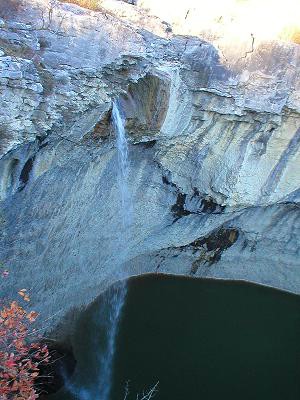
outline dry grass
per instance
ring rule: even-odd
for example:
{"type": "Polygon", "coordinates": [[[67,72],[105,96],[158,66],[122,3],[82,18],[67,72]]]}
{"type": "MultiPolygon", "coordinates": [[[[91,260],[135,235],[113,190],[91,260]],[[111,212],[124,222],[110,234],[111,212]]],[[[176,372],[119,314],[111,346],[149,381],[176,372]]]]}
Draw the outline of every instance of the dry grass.
{"type": "Polygon", "coordinates": [[[96,11],[101,9],[101,0],[61,0],[62,2],[75,4],[81,6],[81,7],[96,11]]]}
{"type": "Polygon", "coordinates": [[[292,36],[291,39],[293,42],[300,45],[300,30],[296,31],[295,31],[292,36]]]}
{"type": "Polygon", "coordinates": [[[289,41],[295,43],[299,45],[300,43],[300,26],[291,25],[291,26],[285,28],[281,33],[280,37],[281,39],[289,41]]]}

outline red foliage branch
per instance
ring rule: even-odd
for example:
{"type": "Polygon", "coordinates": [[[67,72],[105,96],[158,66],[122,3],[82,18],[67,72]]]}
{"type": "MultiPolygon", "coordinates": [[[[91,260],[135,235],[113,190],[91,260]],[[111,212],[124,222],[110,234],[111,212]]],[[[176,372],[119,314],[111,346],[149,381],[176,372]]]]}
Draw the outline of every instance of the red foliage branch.
{"type": "MultiPolygon", "coordinates": [[[[35,381],[39,375],[39,367],[41,363],[47,363],[49,360],[49,354],[47,346],[37,342],[32,342],[29,338],[34,332],[31,325],[39,315],[35,311],[28,312],[14,300],[9,305],[3,306],[0,310],[0,400],[33,400],[38,399],[39,395],[34,386],[35,381]]],[[[26,290],[24,289],[19,292],[25,301],[29,301],[29,297],[25,294],[26,290]]]]}

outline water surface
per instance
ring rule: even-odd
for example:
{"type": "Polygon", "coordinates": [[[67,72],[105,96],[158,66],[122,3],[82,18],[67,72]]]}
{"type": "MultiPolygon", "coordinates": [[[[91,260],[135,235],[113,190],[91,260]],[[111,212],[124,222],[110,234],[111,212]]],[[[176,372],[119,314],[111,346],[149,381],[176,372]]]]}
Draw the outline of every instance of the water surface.
{"type": "MultiPolygon", "coordinates": [[[[255,400],[300,400],[300,296],[249,283],[203,279],[194,279],[156,274],[128,280],[128,291],[119,326],[114,359],[114,371],[112,380],[111,400],[123,400],[125,382],[130,381],[130,398],[135,399],[135,394],[159,381],[159,391],[155,398],[166,400],[202,399],[211,400],[255,400]]],[[[61,392],[59,399],[74,399],[79,398],[101,400],[97,395],[97,378],[98,374],[97,353],[102,350],[103,332],[97,328],[97,321],[101,316],[103,298],[99,298],[82,317],[75,341],[75,356],[78,360],[78,368],[72,382],[84,388],[86,393],[94,393],[89,397],[78,397],[61,392]]]]}

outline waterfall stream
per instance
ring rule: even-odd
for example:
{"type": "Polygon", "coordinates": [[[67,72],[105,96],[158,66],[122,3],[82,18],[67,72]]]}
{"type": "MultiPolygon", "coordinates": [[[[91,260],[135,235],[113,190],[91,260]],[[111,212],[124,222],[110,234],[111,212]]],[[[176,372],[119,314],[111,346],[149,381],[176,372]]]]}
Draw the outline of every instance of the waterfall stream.
{"type": "MultiPolygon", "coordinates": [[[[116,134],[116,140],[118,156],[118,181],[120,196],[120,200],[121,204],[120,209],[120,216],[122,224],[123,235],[119,238],[124,241],[124,235],[128,236],[131,223],[132,215],[132,205],[130,193],[128,186],[129,163],[128,150],[128,146],[126,138],[125,128],[124,123],[120,110],[120,106],[115,102],[112,109],[112,118],[113,124],[116,134]]],[[[126,251],[123,247],[123,252],[126,251]]]]}
{"type": "MultiPolygon", "coordinates": [[[[128,154],[128,146],[126,138],[125,128],[118,103],[114,101],[112,112],[112,120],[116,136],[117,152],[118,157],[117,174],[118,184],[120,196],[120,227],[117,242],[119,251],[121,255],[121,261],[126,258],[126,245],[129,234],[132,217],[132,208],[130,192],[128,186],[129,161],[128,154]]],[[[120,270],[118,277],[121,280],[109,290],[106,298],[107,304],[106,331],[108,335],[106,349],[100,358],[99,395],[99,400],[108,400],[110,395],[112,374],[115,345],[119,322],[127,291],[126,283],[122,278],[122,274],[120,270]]]]}
{"type": "MultiPolygon", "coordinates": [[[[109,400],[112,383],[113,364],[119,323],[127,291],[127,284],[121,269],[114,271],[114,276],[117,282],[110,288],[106,291],[103,302],[95,321],[95,331],[93,337],[93,344],[95,351],[94,357],[95,367],[97,371],[96,378],[92,385],[87,387],[74,385],[74,383],[64,375],[65,387],[69,393],[77,399],[84,400],[109,400]],[[100,335],[101,343],[97,342],[100,335]]],[[[116,179],[120,201],[119,210],[116,210],[119,216],[119,226],[117,231],[116,246],[119,256],[118,264],[121,265],[126,259],[127,249],[127,245],[130,234],[130,227],[132,219],[132,205],[130,193],[128,186],[129,160],[128,155],[128,148],[125,131],[124,123],[118,103],[114,101],[112,112],[112,122],[115,130],[117,154],[116,179]]]]}
{"type": "Polygon", "coordinates": [[[106,305],[107,315],[105,316],[99,315],[102,325],[104,321],[107,338],[106,348],[99,358],[99,375],[98,379],[99,395],[97,393],[96,396],[97,400],[109,400],[112,380],[113,364],[115,349],[116,337],[117,335],[119,322],[127,291],[126,282],[120,281],[109,290],[106,295],[106,305]]]}

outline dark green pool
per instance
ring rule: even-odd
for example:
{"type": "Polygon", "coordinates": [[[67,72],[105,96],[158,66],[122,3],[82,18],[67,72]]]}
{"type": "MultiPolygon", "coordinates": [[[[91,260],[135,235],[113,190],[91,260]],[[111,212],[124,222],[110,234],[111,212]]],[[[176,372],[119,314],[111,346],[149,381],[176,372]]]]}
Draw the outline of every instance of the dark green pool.
{"type": "MultiPolygon", "coordinates": [[[[149,275],[142,277],[130,279],[128,283],[128,291],[117,338],[111,400],[123,400],[125,382],[130,380],[130,395],[128,399],[135,399],[135,394],[159,381],[159,391],[155,398],[163,400],[218,400],[222,399],[235,400],[300,400],[300,296],[294,295],[273,289],[248,283],[186,278],[161,275],[149,275]]],[[[97,379],[97,352],[102,339],[98,337],[96,320],[101,314],[101,298],[83,317],[77,333],[75,355],[79,360],[76,380],[85,384],[87,391],[94,390],[97,379]]],[[[74,399],[77,397],[61,393],[59,399],[74,399]]],[[[98,400],[95,391],[92,397],[83,397],[98,400]]]]}

